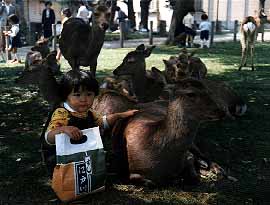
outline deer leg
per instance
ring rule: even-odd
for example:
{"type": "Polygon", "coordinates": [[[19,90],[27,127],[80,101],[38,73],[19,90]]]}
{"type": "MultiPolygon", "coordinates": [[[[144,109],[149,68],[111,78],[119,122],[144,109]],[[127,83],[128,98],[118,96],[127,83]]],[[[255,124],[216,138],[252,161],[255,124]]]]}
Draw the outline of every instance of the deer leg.
{"type": "MultiPolygon", "coordinates": [[[[199,158],[207,163],[207,167],[205,168],[209,169],[211,162],[200,150],[197,146],[193,143],[190,149],[189,150],[192,154],[198,158],[199,158]]],[[[201,162],[199,162],[200,166],[206,166],[201,162]]]]}
{"type": "Polygon", "coordinates": [[[251,66],[253,72],[254,70],[254,45],[251,45],[250,51],[251,59],[251,66]]]}
{"type": "Polygon", "coordinates": [[[244,66],[246,66],[247,52],[247,47],[243,47],[242,50],[242,52],[241,63],[239,67],[239,71],[241,71],[241,68],[244,66]]]}
{"type": "Polygon", "coordinates": [[[152,181],[143,177],[142,175],[134,173],[131,173],[129,178],[131,182],[135,183],[139,183],[144,185],[145,186],[151,188],[153,188],[157,185],[152,181]]]}
{"type": "Polygon", "coordinates": [[[200,181],[200,177],[196,171],[195,167],[194,158],[193,154],[189,152],[188,152],[184,163],[185,165],[183,176],[184,178],[184,184],[188,184],[193,185],[198,184],[200,181]]]}

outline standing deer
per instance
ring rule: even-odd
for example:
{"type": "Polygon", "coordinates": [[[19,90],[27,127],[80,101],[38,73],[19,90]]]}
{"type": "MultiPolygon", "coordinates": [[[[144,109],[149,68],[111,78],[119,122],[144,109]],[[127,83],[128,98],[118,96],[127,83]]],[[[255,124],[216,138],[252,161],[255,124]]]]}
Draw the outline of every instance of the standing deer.
{"type": "Polygon", "coordinates": [[[260,22],[255,20],[255,18],[251,16],[247,16],[249,17],[244,18],[243,22],[242,22],[240,27],[241,37],[240,41],[242,49],[242,55],[241,62],[239,67],[239,71],[241,71],[242,67],[245,66],[246,66],[248,51],[250,48],[251,64],[252,71],[254,71],[254,47],[257,36],[258,28],[260,22]]]}
{"type": "Polygon", "coordinates": [[[97,63],[97,59],[101,49],[104,42],[105,32],[109,25],[110,12],[107,7],[102,5],[98,5],[94,9],[92,17],[92,25],[86,24],[82,19],[78,18],[70,18],[64,23],[63,28],[59,42],[59,46],[62,53],[69,63],[72,69],[79,69],[79,66],[90,66],[91,73],[95,76],[97,63]]]}

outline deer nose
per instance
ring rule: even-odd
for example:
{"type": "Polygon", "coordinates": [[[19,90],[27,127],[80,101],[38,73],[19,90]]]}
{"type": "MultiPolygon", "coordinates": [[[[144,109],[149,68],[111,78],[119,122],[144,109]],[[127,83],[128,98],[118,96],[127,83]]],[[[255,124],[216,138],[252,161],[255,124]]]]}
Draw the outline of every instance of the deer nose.
{"type": "Polygon", "coordinates": [[[109,26],[109,24],[107,23],[102,23],[101,25],[103,29],[103,30],[107,30],[109,26]]]}

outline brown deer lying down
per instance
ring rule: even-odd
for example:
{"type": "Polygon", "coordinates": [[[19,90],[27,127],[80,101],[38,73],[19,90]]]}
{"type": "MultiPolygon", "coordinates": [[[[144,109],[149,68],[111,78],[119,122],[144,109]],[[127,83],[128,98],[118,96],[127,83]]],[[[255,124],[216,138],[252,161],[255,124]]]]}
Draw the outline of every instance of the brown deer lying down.
{"type": "Polygon", "coordinates": [[[246,64],[248,52],[250,49],[251,67],[253,72],[254,70],[254,47],[257,36],[259,22],[255,20],[255,18],[251,16],[247,16],[249,17],[245,17],[240,26],[241,37],[240,41],[242,49],[242,53],[241,62],[239,67],[239,71],[241,70],[243,66],[246,66],[246,64]]]}
{"type": "Polygon", "coordinates": [[[165,65],[165,69],[164,73],[167,81],[169,83],[174,83],[178,81],[187,77],[193,77],[200,80],[206,77],[207,71],[206,65],[202,62],[200,58],[196,57],[193,56],[195,52],[191,53],[188,53],[187,49],[182,49],[178,56],[172,56],[167,60],[163,60],[163,61],[165,65]]]}
{"type": "MultiPolygon", "coordinates": [[[[223,82],[205,79],[200,80],[209,91],[211,94],[213,98],[226,112],[229,117],[234,118],[234,116],[241,116],[246,112],[247,108],[246,104],[240,96],[228,85],[223,82]]],[[[174,83],[179,82],[186,79],[187,78],[191,77],[191,75],[188,71],[183,69],[182,63],[175,58],[177,57],[172,57],[165,63],[166,65],[165,74],[166,80],[170,83],[165,86],[166,89],[163,90],[163,92],[167,91],[168,94],[169,92],[169,96],[173,96],[171,89],[173,89],[174,85],[174,83]]],[[[191,81],[189,86],[192,86],[193,81],[191,81]]]]}
{"type": "Polygon", "coordinates": [[[144,108],[133,117],[130,118],[125,127],[123,133],[126,143],[127,154],[130,180],[143,181],[149,180],[154,183],[159,184],[166,184],[170,183],[181,176],[183,171],[189,164],[187,159],[188,151],[192,146],[198,128],[201,122],[213,120],[217,120],[223,118],[225,114],[210,97],[203,84],[202,83],[200,89],[192,88],[177,90],[177,98],[172,101],[168,104],[167,110],[165,115],[160,108],[155,109],[155,103],[149,103],[150,106],[144,108]]]}
{"type": "Polygon", "coordinates": [[[163,78],[158,78],[159,73],[155,73],[155,69],[152,70],[152,72],[147,72],[146,67],[145,58],[149,57],[151,53],[155,46],[149,47],[150,48],[145,48],[144,44],[140,44],[135,50],[128,53],[123,60],[123,61],[113,72],[114,75],[119,76],[130,76],[131,81],[130,83],[134,93],[139,102],[149,102],[157,99],[162,90],[164,86],[163,78]]]}
{"type": "Polygon", "coordinates": [[[31,65],[28,70],[24,70],[21,75],[16,79],[16,83],[23,84],[37,84],[39,88],[41,93],[46,101],[48,101],[52,106],[59,103],[60,102],[60,98],[58,94],[58,84],[54,76],[55,74],[53,71],[59,67],[58,63],[56,59],[56,51],[53,51],[44,59],[37,64],[31,65]]]}
{"type": "Polygon", "coordinates": [[[27,54],[25,60],[25,67],[26,71],[31,65],[39,63],[42,59],[46,58],[50,51],[48,44],[48,40],[43,39],[39,39],[35,44],[27,54]]]}
{"type": "Polygon", "coordinates": [[[110,12],[107,7],[102,5],[97,5],[94,9],[92,16],[93,16],[92,25],[86,24],[82,19],[78,18],[70,18],[64,23],[63,28],[59,42],[59,46],[62,53],[65,58],[69,63],[72,69],[77,69],[81,66],[90,66],[91,72],[95,77],[97,63],[97,59],[101,49],[104,42],[105,32],[109,25],[110,12]]]}

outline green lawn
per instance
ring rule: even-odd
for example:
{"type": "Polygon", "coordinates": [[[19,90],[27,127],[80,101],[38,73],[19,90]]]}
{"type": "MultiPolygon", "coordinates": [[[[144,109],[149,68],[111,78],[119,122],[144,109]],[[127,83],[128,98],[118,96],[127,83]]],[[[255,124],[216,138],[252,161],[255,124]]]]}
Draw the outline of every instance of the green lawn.
{"type": "MultiPolygon", "coordinates": [[[[198,135],[197,140],[202,150],[214,161],[218,163],[227,171],[229,175],[234,177],[239,181],[235,182],[226,179],[219,181],[203,180],[198,186],[190,187],[186,186],[182,187],[172,186],[154,189],[149,189],[144,187],[132,185],[114,185],[105,192],[93,195],[87,199],[89,204],[222,204],[270,204],[270,90],[270,60],[268,54],[270,47],[269,43],[257,43],[255,60],[256,66],[256,71],[252,72],[250,68],[244,68],[242,72],[237,71],[240,60],[240,43],[220,43],[209,50],[198,50],[197,55],[208,65],[208,78],[226,81],[244,98],[248,106],[246,115],[233,121],[228,119],[220,122],[212,122],[201,126],[198,135]]],[[[46,173],[40,163],[39,142],[39,136],[49,108],[39,95],[38,90],[35,86],[21,87],[15,84],[14,80],[24,68],[19,66],[12,67],[1,63],[0,68],[0,157],[0,204],[45,204],[55,196],[48,183],[46,173]]],[[[130,49],[103,49],[99,58],[97,75],[99,79],[111,73],[112,69],[119,65],[124,57],[130,49]]],[[[170,55],[174,55],[179,52],[179,48],[162,46],[154,49],[153,53],[147,60],[147,68],[154,66],[160,69],[164,69],[162,59],[168,59],[170,55]]],[[[62,64],[63,71],[70,69],[63,59],[62,64]]]]}

